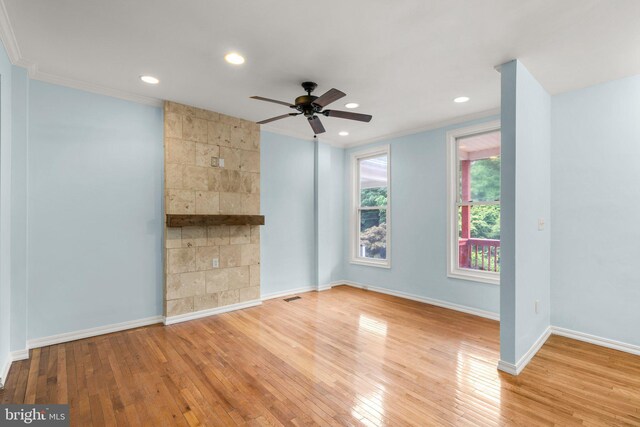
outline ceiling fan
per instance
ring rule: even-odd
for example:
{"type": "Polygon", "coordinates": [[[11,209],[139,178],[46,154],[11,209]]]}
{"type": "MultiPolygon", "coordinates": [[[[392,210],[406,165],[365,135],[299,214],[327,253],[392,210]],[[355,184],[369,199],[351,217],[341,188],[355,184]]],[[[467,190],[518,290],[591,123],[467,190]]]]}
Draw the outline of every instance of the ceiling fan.
{"type": "Polygon", "coordinates": [[[328,117],[334,117],[364,122],[368,122],[372,119],[372,115],[361,114],[344,111],[334,110],[322,110],[329,104],[347,95],[346,94],[334,88],[328,91],[319,97],[310,94],[316,89],[317,84],[313,82],[303,82],[302,86],[308,95],[303,95],[296,98],[293,104],[258,96],[253,96],[250,98],[284,105],[296,110],[298,112],[281,115],[257,122],[259,124],[264,124],[289,117],[293,116],[304,115],[308,121],[315,134],[320,134],[326,131],[318,115],[321,114],[328,117]]]}

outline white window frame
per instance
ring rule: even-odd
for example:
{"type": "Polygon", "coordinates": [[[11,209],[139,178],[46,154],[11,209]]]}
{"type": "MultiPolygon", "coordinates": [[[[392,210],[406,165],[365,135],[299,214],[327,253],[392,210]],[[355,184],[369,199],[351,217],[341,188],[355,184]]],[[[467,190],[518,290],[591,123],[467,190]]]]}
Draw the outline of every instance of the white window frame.
{"type": "Polygon", "coordinates": [[[458,229],[458,223],[457,219],[458,213],[457,206],[459,163],[457,160],[457,139],[478,134],[501,130],[501,125],[499,120],[498,120],[471,126],[452,130],[446,133],[447,153],[447,276],[453,278],[461,279],[497,285],[500,285],[500,273],[459,268],[458,229]]]}
{"type": "Polygon", "coordinates": [[[391,268],[391,162],[390,149],[389,145],[381,145],[365,150],[354,152],[351,156],[351,203],[350,226],[350,263],[385,268],[391,268]],[[366,258],[359,255],[359,230],[360,224],[359,220],[360,202],[360,192],[359,161],[365,159],[379,156],[382,155],[387,155],[387,181],[386,232],[386,260],[366,258]]]}

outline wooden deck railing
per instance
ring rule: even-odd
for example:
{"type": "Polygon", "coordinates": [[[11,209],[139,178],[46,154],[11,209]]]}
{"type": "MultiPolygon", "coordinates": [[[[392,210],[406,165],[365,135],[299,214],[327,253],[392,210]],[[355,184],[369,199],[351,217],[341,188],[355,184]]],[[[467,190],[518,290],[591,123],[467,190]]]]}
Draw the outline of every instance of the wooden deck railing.
{"type": "Polygon", "coordinates": [[[468,239],[459,239],[459,260],[460,268],[467,268],[479,270],[496,272],[500,271],[500,240],[490,239],[479,239],[472,238],[468,239]]]}

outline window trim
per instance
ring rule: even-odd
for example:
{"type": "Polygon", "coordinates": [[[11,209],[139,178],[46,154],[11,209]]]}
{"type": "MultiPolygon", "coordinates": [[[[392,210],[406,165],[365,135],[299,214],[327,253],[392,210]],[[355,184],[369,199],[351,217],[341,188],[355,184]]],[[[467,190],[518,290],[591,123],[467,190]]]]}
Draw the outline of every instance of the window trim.
{"type": "Polygon", "coordinates": [[[391,268],[391,158],[389,145],[381,145],[364,150],[357,151],[351,154],[351,190],[350,229],[350,263],[354,264],[378,267],[383,268],[391,268]],[[360,209],[359,202],[359,161],[363,159],[379,156],[380,155],[387,155],[387,194],[386,217],[387,230],[386,235],[386,260],[377,260],[366,258],[359,256],[359,228],[358,213],[360,209]]]}
{"type": "Polygon", "coordinates": [[[454,222],[454,212],[457,219],[457,194],[458,188],[457,181],[458,173],[457,150],[456,142],[458,138],[484,133],[501,130],[501,124],[499,120],[496,120],[480,124],[451,130],[446,135],[447,167],[447,277],[496,285],[500,285],[500,273],[493,272],[464,269],[458,267],[458,228],[457,220],[454,222]]]}

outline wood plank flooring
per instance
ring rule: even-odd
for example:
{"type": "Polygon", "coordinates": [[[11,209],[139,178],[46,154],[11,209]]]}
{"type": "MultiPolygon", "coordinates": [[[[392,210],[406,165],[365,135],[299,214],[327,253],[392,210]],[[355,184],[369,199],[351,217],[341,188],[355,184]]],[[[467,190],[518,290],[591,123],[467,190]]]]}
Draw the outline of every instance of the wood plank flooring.
{"type": "Polygon", "coordinates": [[[13,363],[1,403],[70,403],[72,426],[124,425],[212,425],[338,425],[342,426],[413,425],[564,425],[640,425],[640,357],[555,336],[550,339],[520,376],[512,377],[496,370],[499,353],[499,327],[497,322],[386,295],[345,287],[339,287],[320,293],[311,292],[294,301],[270,300],[261,306],[171,326],[151,326],[32,350],[29,360],[13,363]]]}

